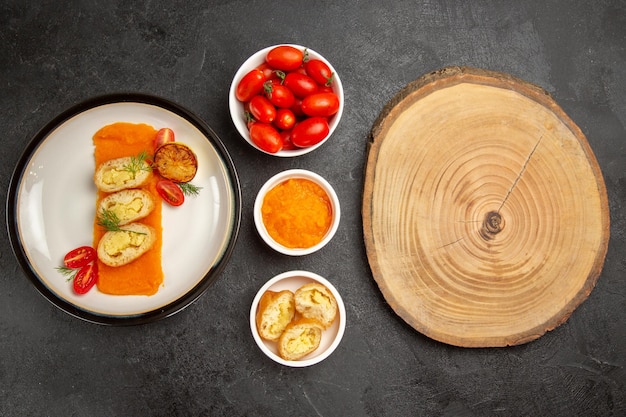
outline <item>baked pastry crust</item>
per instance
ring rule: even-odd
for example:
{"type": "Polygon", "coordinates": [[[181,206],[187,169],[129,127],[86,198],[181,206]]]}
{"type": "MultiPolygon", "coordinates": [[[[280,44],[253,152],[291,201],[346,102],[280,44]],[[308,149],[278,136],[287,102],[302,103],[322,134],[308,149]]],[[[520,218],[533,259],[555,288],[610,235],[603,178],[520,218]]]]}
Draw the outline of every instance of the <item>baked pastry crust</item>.
{"type": "Polygon", "coordinates": [[[99,260],[108,266],[117,267],[127,264],[138,258],[150,249],[154,244],[156,240],[156,231],[151,227],[141,223],[131,223],[126,225],[120,230],[106,232],[99,241],[97,252],[99,260]]]}
{"type": "Polygon", "coordinates": [[[94,175],[94,182],[98,189],[104,192],[110,193],[131,188],[138,188],[146,184],[153,174],[150,166],[145,160],[139,160],[134,157],[123,157],[109,160],[101,164],[97,169],[94,175]]]}
{"type": "Polygon", "coordinates": [[[318,320],[325,330],[331,325],[337,316],[338,308],[336,299],[328,288],[322,284],[316,282],[306,284],[299,288],[294,295],[295,299],[296,311],[304,317],[318,320]]]}
{"type": "Polygon", "coordinates": [[[262,296],[259,302],[259,306],[256,317],[256,323],[259,334],[264,340],[277,341],[288,325],[293,319],[295,315],[295,305],[294,294],[288,290],[284,290],[276,292],[268,290],[262,296]]]}
{"type": "Polygon", "coordinates": [[[119,191],[111,194],[99,201],[97,214],[101,214],[105,210],[113,213],[119,221],[117,225],[121,226],[139,220],[149,215],[154,208],[155,204],[152,194],[144,190],[138,189],[128,189],[119,191]]]}
{"type": "Polygon", "coordinates": [[[292,321],[281,335],[278,341],[278,353],[280,357],[286,360],[297,360],[301,359],[318,348],[320,344],[322,336],[323,328],[322,324],[318,320],[302,317],[292,321]]]}

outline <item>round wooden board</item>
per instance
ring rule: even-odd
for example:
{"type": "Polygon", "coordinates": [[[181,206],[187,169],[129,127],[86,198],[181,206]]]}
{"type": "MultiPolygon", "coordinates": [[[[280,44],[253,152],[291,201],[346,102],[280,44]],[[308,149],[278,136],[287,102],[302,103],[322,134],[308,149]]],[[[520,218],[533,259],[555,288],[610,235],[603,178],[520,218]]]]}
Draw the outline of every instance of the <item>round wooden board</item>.
{"type": "Polygon", "coordinates": [[[449,67],[426,75],[406,86],[388,103],[373,126],[366,168],[362,213],[367,254],[373,276],[387,302],[401,318],[418,331],[438,341],[464,347],[489,347],[518,345],[535,339],[564,322],[589,295],[602,269],[609,240],[609,213],[606,189],[598,163],[583,133],[543,89],[506,74],[464,67],[449,67]]]}

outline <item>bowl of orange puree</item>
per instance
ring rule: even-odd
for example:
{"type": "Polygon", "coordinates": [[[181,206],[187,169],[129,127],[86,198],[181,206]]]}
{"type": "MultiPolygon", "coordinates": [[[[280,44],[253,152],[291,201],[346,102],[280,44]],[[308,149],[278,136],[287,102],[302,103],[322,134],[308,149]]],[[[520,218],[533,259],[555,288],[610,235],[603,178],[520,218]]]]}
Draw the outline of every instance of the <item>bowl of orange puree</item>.
{"type": "Polygon", "coordinates": [[[269,179],[261,188],[256,198],[254,206],[254,220],[258,233],[268,246],[280,253],[292,256],[298,256],[307,255],[317,251],[326,245],[333,237],[338,227],[340,220],[340,204],[336,193],[332,186],[321,176],[313,172],[301,169],[293,169],[278,173],[269,179]]]}

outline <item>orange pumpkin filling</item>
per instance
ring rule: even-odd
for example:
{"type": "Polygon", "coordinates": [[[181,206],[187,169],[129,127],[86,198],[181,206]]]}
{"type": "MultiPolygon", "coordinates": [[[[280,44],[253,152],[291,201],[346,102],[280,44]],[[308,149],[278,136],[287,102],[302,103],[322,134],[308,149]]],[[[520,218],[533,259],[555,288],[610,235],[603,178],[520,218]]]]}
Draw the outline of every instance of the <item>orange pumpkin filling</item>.
{"type": "Polygon", "coordinates": [[[321,242],[330,228],[333,216],[331,203],[329,197],[323,188],[311,180],[305,179],[289,179],[279,184],[270,190],[264,198],[261,210],[263,222],[269,235],[277,242],[288,248],[309,248],[321,242]]]}
{"type": "MultiPolygon", "coordinates": [[[[152,295],[156,293],[163,282],[164,277],[161,260],[162,238],[162,213],[161,200],[156,191],[156,176],[152,176],[151,180],[141,188],[152,194],[155,204],[153,211],[146,217],[139,221],[154,228],[156,233],[156,240],[151,249],[140,257],[128,264],[116,267],[107,266],[98,260],[99,276],[97,286],[100,292],[115,295],[152,295]]],[[[149,156],[154,154],[154,139],[157,131],[151,126],[144,124],[134,124],[121,122],[105,126],[94,135],[93,140],[95,147],[95,163],[96,167],[109,160],[122,157],[135,156],[145,151],[149,156]]],[[[103,227],[98,226],[97,213],[94,223],[94,247],[98,246],[99,241],[106,231],[103,227]]],[[[98,191],[96,207],[100,200],[109,194],[98,191]]]]}

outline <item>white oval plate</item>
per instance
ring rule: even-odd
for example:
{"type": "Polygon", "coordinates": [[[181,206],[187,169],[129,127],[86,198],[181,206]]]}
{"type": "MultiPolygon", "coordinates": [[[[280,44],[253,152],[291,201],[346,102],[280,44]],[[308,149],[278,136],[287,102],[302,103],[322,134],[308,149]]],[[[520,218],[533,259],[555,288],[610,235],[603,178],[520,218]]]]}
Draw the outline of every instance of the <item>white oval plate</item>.
{"type": "Polygon", "coordinates": [[[202,295],[218,277],[229,258],[235,243],[240,223],[241,209],[240,187],[236,171],[227,151],[217,135],[196,116],[174,103],[152,96],[137,94],[115,94],[92,99],[71,108],[54,119],[31,140],[14,171],[7,199],[7,222],[13,251],[30,280],[44,297],[69,314],[91,322],[103,324],[138,324],[164,318],[181,310],[202,295]],[[174,130],[177,141],[188,144],[198,156],[198,172],[192,183],[202,188],[198,196],[188,197],[181,207],[171,207],[164,203],[162,219],[163,231],[162,262],[165,282],[154,296],[111,296],[93,289],[84,295],[76,295],[67,279],[55,269],[62,265],[65,252],[82,245],[92,245],[96,195],[96,188],[93,182],[94,166],[94,148],[92,137],[101,127],[116,122],[145,123],[156,128],[169,127],[174,130]]]}

